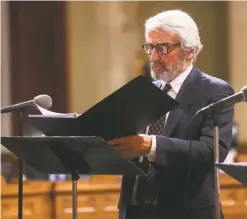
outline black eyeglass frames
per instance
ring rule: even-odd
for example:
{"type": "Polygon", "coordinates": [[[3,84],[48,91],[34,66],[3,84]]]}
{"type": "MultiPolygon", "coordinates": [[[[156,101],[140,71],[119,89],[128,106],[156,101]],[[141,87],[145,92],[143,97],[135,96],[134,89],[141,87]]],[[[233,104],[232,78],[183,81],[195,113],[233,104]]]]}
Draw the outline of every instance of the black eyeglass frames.
{"type": "Polygon", "coordinates": [[[147,55],[151,55],[153,48],[155,48],[158,54],[161,55],[167,55],[167,54],[181,44],[180,43],[180,42],[172,44],[170,43],[165,43],[155,44],[157,45],[146,43],[142,45],[142,46],[144,50],[147,55]]]}

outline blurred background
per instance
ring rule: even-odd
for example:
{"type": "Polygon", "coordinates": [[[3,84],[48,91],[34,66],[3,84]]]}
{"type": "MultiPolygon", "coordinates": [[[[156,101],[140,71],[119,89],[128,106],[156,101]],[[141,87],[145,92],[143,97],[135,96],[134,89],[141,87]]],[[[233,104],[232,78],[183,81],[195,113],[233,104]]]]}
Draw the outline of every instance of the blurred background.
{"type": "MultiPolygon", "coordinates": [[[[74,112],[82,113],[141,73],[149,78],[149,66],[147,58],[141,47],[144,42],[144,23],[147,18],[164,10],[175,9],[182,9],[189,13],[197,22],[204,47],[198,58],[196,65],[203,71],[228,81],[237,93],[247,82],[247,61],[246,57],[247,45],[247,2],[208,1],[176,2],[167,1],[117,2],[85,2],[73,1],[14,2],[6,1],[1,3],[1,107],[31,99],[35,96],[43,93],[51,96],[53,101],[52,111],[63,113],[74,112]]],[[[31,167],[24,165],[24,193],[23,214],[25,219],[31,218],[42,219],[71,218],[72,210],[71,185],[70,176],[64,175],[48,175],[40,173],[31,167]]],[[[117,218],[117,207],[121,176],[91,176],[81,175],[78,185],[78,218],[98,218],[105,219],[117,218]]],[[[2,191],[1,195],[2,211],[2,218],[7,219],[17,218],[17,199],[18,192],[17,181],[18,167],[17,158],[5,148],[1,146],[1,159],[2,191]]],[[[222,173],[220,177],[221,185],[221,199],[226,219],[236,219],[247,218],[247,189],[227,175],[222,173]]],[[[240,103],[235,106],[235,111],[232,148],[227,161],[232,162],[247,161],[247,104],[240,103]]],[[[17,125],[14,116],[5,114],[1,116],[1,136],[17,135],[17,125]]]]}

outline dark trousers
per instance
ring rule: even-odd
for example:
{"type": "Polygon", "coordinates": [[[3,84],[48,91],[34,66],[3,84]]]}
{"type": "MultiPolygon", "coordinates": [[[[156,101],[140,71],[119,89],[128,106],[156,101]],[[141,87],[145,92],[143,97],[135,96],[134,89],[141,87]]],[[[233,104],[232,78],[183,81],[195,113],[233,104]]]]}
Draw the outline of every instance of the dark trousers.
{"type": "MultiPolygon", "coordinates": [[[[158,210],[156,206],[147,206],[143,207],[135,206],[128,206],[126,215],[126,219],[184,219],[179,217],[179,218],[174,215],[176,215],[175,211],[173,216],[173,214],[160,217],[162,216],[160,214],[158,217],[158,210]]],[[[215,219],[215,209],[214,207],[210,207],[208,208],[198,209],[198,211],[194,211],[189,213],[186,218],[187,219],[215,219]]],[[[221,218],[219,219],[224,219],[224,216],[221,210],[221,218]]],[[[176,209],[173,210],[176,211],[176,209]]]]}
{"type": "Polygon", "coordinates": [[[126,219],[158,219],[157,212],[157,207],[155,206],[147,206],[143,207],[137,206],[130,206],[132,205],[128,206],[126,215],[126,219]]]}
{"type": "MultiPolygon", "coordinates": [[[[200,209],[197,211],[195,211],[189,214],[188,219],[215,219],[216,217],[215,211],[215,207],[210,207],[208,208],[204,208],[200,209]]],[[[224,216],[222,210],[221,211],[221,215],[220,219],[224,219],[224,216]]]]}

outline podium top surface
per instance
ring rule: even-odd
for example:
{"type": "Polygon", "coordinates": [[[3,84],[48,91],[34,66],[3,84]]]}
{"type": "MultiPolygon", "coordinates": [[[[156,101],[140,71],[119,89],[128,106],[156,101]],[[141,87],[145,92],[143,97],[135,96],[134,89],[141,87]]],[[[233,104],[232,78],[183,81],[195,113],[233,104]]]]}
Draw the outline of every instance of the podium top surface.
{"type": "Polygon", "coordinates": [[[142,164],[122,157],[115,149],[114,146],[109,146],[102,138],[91,136],[86,136],[80,137],[76,136],[66,137],[39,136],[29,137],[26,136],[22,137],[1,137],[1,143],[12,152],[40,172],[45,173],[71,174],[74,173],[82,174],[101,175],[147,175],[150,167],[145,163],[142,164]]]}
{"type": "Polygon", "coordinates": [[[239,182],[244,185],[247,186],[247,162],[241,162],[237,163],[217,163],[216,166],[222,170],[227,174],[232,177],[239,182]]]}

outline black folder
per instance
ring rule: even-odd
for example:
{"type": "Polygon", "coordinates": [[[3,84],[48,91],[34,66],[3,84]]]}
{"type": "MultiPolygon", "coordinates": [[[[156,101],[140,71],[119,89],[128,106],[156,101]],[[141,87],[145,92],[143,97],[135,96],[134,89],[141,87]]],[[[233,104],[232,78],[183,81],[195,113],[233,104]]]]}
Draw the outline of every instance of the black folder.
{"type": "Polygon", "coordinates": [[[232,177],[239,182],[244,185],[247,186],[247,162],[241,162],[237,163],[216,163],[216,166],[222,170],[227,174],[232,177]]]}
{"type": "Polygon", "coordinates": [[[130,135],[135,135],[147,126],[159,119],[162,116],[177,106],[178,104],[175,100],[165,93],[159,88],[143,76],[138,76],[116,91],[101,101],[85,112],[78,116],[71,116],[71,114],[63,116],[49,116],[31,115],[27,118],[27,122],[44,133],[47,136],[97,136],[107,140],[130,135]]]}

